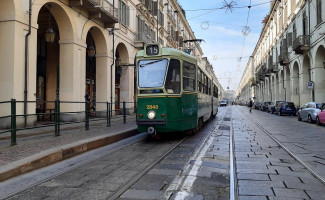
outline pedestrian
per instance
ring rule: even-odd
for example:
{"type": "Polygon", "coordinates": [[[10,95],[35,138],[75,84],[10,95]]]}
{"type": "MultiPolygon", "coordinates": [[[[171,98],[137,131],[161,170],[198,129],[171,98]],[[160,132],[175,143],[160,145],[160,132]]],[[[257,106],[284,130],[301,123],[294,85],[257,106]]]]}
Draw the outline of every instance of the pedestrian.
{"type": "Polygon", "coordinates": [[[250,100],[249,104],[250,110],[250,114],[252,111],[253,104],[252,100],[250,100]]]}

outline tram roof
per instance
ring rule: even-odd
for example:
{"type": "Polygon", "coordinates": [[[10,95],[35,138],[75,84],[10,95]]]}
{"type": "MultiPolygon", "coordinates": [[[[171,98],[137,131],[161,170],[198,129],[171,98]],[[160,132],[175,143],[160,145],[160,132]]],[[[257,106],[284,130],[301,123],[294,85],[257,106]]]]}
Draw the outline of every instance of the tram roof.
{"type": "MultiPolygon", "coordinates": [[[[161,56],[169,56],[182,57],[182,59],[189,61],[196,64],[197,62],[197,61],[196,57],[190,55],[184,52],[173,48],[167,47],[162,47],[161,50],[161,56]]],[[[145,52],[144,50],[140,50],[137,54],[136,56],[139,57],[145,57],[145,52]]],[[[154,55],[153,57],[155,57],[154,55]]]]}

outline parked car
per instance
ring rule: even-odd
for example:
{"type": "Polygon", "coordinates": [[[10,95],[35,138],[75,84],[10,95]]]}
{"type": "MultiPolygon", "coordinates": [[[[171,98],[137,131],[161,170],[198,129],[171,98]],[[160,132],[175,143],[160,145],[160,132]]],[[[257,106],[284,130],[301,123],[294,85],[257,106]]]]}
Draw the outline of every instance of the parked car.
{"type": "Polygon", "coordinates": [[[226,100],[222,100],[222,102],[221,100],[219,104],[220,106],[221,107],[226,107],[227,105],[227,101],[226,100]]]}
{"type": "Polygon", "coordinates": [[[260,107],[260,110],[265,112],[266,111],[268,110],[268,105],[272,102],[263,102],[260,107]]]}
{"type": "Polygon", "coordinates": [[[323,103],[321,109],[320,108],[321,112],[320,111],[316,117],[316,123],[319,125],[325,124],[325,103],[323,103]]]}
{"type": "Polygon", "coordinates": [[[279,102],[285,102],[283,101],[274,101],[276,102],[271,102],[268,106],[268,112],[273,114],[274,112],[275,114],[275,105],[279,102]]]}
{"type": "Polygon", "coordinates": [[[296,110],[295,106],[293,102],[287,102],[283,101],[281,102],[277,102],[277,104],[275,106],[275,114],[280,115],[280,116],[284,114],[295,115],[296,115],[296,110]]]}
{"type": "Polygon", "coordinates": [[[298,112],[298,113],[297,117],[299,121],[306,120],[308,120],[309,123],[312,123],[316,121],[317,114],[321,112],[320,108],[322,107],[322,103],[311,102],[307,102],[298,112]]]}
{"type": "Polygon", "coordinates": [[[261,103],[259,102],[254,102],[253,104],[253,108],[257,109],[258,111],[260,109],[261,103]]]}

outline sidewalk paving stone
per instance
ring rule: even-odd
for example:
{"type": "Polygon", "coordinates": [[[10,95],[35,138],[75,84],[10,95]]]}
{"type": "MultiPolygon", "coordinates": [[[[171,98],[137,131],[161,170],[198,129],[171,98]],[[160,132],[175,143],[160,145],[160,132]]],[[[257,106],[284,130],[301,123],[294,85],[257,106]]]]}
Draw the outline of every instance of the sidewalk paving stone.
{"type": "Polygon", "coordinates": [[[91,122],[89,131],[86,131],[84,127],[79,124],[71,125],[67,128],[61,130],[61,136],[57,137],[53,137],[53,127],[42,128],[41,133],[43,134],[36,134],[40,130],[34,129],[27,131],[23,131],[24,137],[18,138],[17,145],[13,146],[9,146],[10,142],[2,138],[0,145],[0,182],[19,175],[60,161],[90,150],[112,143],[133,135],[137,133],[137,129],[134,116],[127,116],[127,124],[123,124],[122,118],[112,120],[110,128],[106,126],[106,122],[91,122]]]}

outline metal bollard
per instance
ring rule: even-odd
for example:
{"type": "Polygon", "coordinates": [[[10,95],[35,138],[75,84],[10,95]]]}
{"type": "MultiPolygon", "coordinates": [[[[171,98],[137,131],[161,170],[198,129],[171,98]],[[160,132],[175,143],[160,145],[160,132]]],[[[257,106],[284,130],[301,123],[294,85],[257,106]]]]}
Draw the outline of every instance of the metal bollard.
{"type": "Polygon", "coordinates": [[[16,101],[15,99],[11,99],[11,146],[17,145],[16,138],[16,101]]]}
{"type": "Polygon", "coordinates": [[[90,101],[86,100],[85,107],[85,119],[86,117],[85,122],[85,130],[87,130],[88,132],[89,128],[89,102],[90,101]]]}
{"type": "Polygon", "coordinates": [[[107,127],[109,127],[109,104],[110,103],[106,102],[106,117],[107,123],[107,127]]]}
{"type": "Polygon", "coordinates": [[[109,104],[109,106],[108,110],[109,108],[108,115],[109,113],[108,118],[108,122],[109,122],[108,126],[110,127],[111,123],[111,103],[107,103],[109,104]]]}
{"type": "Polygon", "coordinates": [[[126,123],[126,104],[124,100],[123,103],[123,123],[126,123]]]}
{"type": "Polygon", "coordinates": [[[55,100],[55,135],[54,135],[55,137],[60,136],[60,102],[59,100],[55,100]]]}

